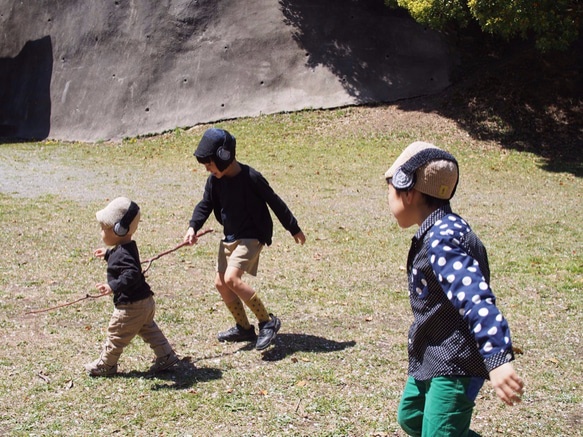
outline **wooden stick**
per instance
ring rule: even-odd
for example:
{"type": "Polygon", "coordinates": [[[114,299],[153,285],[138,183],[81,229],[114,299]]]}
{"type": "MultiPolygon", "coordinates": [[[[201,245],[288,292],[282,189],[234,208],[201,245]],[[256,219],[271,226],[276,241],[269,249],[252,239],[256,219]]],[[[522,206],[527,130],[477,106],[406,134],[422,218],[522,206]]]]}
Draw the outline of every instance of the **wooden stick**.
{"type": "MultiPolygon", "coordinates": [[[[31,311],[24,313],[25,315],[32,314],[36,314],[53,310],[72,305],[87,299],[96,299],[112,293],[106,292],[98,295],[93,295],[87,294],[83,297],[76,300],[52,307],[35,311],[31,311]]],[[[171,249],[165,251],[149,259],[143,261],[140,263],[148,263],[147,267],[143,271],[144,274],[150,267],[153,261],[156,260],[165,255],[175,251],[189,243],[184,242],[171,249]]],[[[212,229],[208,229],[198,233],[197,238],[214,231],[212,229]]]]}
{"type": "MultiPolygon", "coordinates": [[[[146,268],[141,273],[146,273],[149,269],[153,261],[157,260],[163,256],[173,252],[179,249],[184,246],[190,244],[186,241],[179,244],[175,247],[171,249],[164,251],[153,257],[142,261],[141,264],[147,263],[146,268]]],[[[198,238],[208,233],[213,232],[213,229],[208,229],[198,233],[196,236],[198,238]]]]}

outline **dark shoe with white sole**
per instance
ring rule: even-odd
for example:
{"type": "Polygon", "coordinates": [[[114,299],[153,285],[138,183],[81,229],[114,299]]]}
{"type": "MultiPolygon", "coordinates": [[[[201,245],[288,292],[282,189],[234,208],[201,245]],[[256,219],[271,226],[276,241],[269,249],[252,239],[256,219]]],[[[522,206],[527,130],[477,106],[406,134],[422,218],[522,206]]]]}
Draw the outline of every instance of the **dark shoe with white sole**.
{"type": "Polygon", "coordinates": [[[245,330],[241,325],[237,324],[235,326],[226,331],[220,332],[217,336],[218,341],[223,342],[234,342],[255,341],[257,337],[253,324],[249,329],[245,330]]]}

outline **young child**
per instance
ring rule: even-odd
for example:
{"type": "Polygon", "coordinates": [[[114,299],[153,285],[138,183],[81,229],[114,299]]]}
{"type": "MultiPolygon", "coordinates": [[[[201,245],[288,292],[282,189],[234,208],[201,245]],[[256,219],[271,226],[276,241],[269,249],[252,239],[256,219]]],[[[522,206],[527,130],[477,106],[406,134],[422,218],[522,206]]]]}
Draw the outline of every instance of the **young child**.
{"type": "Polygon", "coordinates": [[[112,294],[115,308],[109,324],[106,340],[99,358],[85,365],[86,369],[91,376],[108,376],[116,374],[118,360],[124,349],[137,334],[153,349],[156,356],[155,363],[150,367],[150,372],[159,372],[170,368],[179,360],[166,338],[154,321],[155,305],[152,292],[142,272],[137,243],[131,239],[138,227],[140,213],[139,206],[126,197],[117,197],[106,208],[96,213],[96,217],[101,226],[101,235],[103,242],[112,248],[100,248],[94,251],[94,256],[104,258],[107,262],[107,283],[97,283],[96,288],[103,293],[112,294]]]}
{"type": "Polygon", "coordinates": [[[224,239],[220,242],[215,285],[236,323],[234,327],[218,334],[218,340],[231,342],[256,341],[256,350],[265,350],[276,336],[281,324],[279,319],[268,312],[254,289],[243,281],[242,277],[245,272],[255,276],[257,272],[260,253],[264,245],[270,245],[272,241],[273,224],[267,205],[271,208],[285,229],[289,231],[297,243],[305,244],[305,237],[292,213],[282,199],[275,193],[266,180],[259,172],[235,159],[236,139],[226,130],[211,128],[205,132],[194,154],[198,161],[211,173],[207,179],[202,200],[195,206],[184,241],[190,244],[196,243],[197,239],[196,235],[213,211],[217,221],[224,226],[224,239]],[[250,324],[243,303],[255,314],[259,324],[259,335],[256,334],[254,326],[250,324]]]}
{"type": "Polygon", "coordinates": [[[408,346],[409,361],[408,378],[398,411],[398,422],[406,433],[413,436],[456,436],[477,435],[469,430],[475,399],[485,379],[489,379],[500,399],[509,405],[519,402],[523,391],[523,384],[510,362],[514,359],[508,325],[495,304],[495,298],[489,286],[490,274],[486,251],[482,243],[463,219],[452,211],[449,201],[454,194],[459,180],[458,164],[453,156],[429,143],[415,142],[406,148],[385,174],[389,187],[389,206],[400,227],[405,228],[418,224],[419,228],[412,241],[407,262],[409,296],[414,318],[409,331],[408,346]]]}

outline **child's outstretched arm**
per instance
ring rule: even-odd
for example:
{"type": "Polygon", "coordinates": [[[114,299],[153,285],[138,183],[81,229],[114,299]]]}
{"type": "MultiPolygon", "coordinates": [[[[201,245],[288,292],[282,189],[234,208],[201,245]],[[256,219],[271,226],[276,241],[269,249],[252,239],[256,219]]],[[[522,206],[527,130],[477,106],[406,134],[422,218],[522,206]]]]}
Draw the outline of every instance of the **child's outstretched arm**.
{"type": "Polygon", "coordinates": [[[296,243],[302,244],[303,246],[306,240],[305,236],[301,230],[300,232],[299,232],[293,236],[294,239],[296,243]]]}
{"type": "Polygon", "coordinates": [[[524,392],[524,384],[521,378],[516,373],[511,363],[508,362],[491,370],[489,373],[491,383],[498,396],[502,401],[511,406],[517,403],[521,402],[521,396],[524,392]]]}

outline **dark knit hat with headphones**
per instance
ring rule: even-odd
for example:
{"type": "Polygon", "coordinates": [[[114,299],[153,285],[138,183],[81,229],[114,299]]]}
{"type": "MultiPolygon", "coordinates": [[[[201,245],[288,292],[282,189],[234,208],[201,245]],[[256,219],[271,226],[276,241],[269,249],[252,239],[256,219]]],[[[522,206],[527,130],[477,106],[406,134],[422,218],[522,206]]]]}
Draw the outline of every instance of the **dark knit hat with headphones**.
{"type": "Polygon", "coordinates": [[[195,151],[194,155],[200,163],[208,163],[212,160],[219,171],[224,171],[231,163],[235,157],[236,141],[235,137],[225,130],[216,128],[211,128],[206,130],[195,151]]]}
{"type": "Polygon", "coordinates": [[[440,199],[448,200],[453,197],[459,180],[459,170],[457,160],[449,153],[442,150],[430,143],[422,142],[414,142],[405,149],[385,174],[385,178],[398,190],[409,190],[413,188],[427,195],[440,199]]]}

